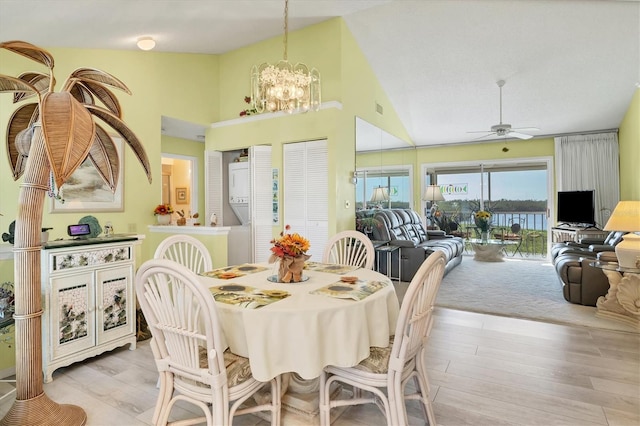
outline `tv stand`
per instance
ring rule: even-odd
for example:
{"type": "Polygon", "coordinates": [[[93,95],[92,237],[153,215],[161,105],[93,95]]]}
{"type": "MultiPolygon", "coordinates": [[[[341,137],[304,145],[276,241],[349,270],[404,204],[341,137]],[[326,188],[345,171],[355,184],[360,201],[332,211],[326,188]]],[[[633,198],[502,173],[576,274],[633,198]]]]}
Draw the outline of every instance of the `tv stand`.
{"type": "Polygon", "coordinates": [[[607,231],[603,231],[594,226],[578,226],[573,224],[562,223],[556,227],[552,227],[552,242],[560,242],[571,241],[578,242],[584,238],[600,238],[604,239],[610,233],[607,231]]]}

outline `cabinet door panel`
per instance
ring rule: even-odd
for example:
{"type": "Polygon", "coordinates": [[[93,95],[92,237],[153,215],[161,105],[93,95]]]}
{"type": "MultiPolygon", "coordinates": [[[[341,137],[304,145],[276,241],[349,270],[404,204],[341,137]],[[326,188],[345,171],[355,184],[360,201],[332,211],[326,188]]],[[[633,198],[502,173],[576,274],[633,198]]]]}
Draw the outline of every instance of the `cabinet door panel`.
{"type": "Polygon", "coordinates": [[[96,271],[96,299],[97,303],[96,318],[97,345],[133,333],[135,328],[135,302],[131,278],[133,274],[132,265],[96,271]]]}
{"type": "Polygon", "coordinates": [[[95,341],[94,310],[95,312],[93,273],[83,273],[51,279],[51,297],[54,301],[51,305],[50,339],[51,352],[53,359],[95,346],[95,341]]]}

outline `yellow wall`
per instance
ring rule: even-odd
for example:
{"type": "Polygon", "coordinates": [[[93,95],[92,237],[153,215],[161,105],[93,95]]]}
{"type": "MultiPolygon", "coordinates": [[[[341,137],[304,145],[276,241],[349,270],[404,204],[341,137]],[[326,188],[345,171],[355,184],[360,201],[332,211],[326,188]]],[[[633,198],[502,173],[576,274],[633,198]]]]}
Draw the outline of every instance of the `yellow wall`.
{"type": "Polygon", "coordinates": [[[620,200],[640,200],[640,97],[640,89],[636,89],[632,98],[630,105],[620,126],[619,131],[620,167],[620,200]]]}
{"type": "MultiPolygon", "coordinates": [[[[110,219],[116,232],[146,232],[146,225],[154,223],[153,209],[161,200],[161,115],[168,116],[197,123],[210,123],[217,118],[216,103],[218,92],[217,85],[218,57],[210,55],[175,54],[129,51],[70,49],[50,49],[56,61],[54,71],[58,89],[72,70],[81,67],[99,68],[114,75],[128,86],[133,95],[114,90],[122,106],[124,120],[142,142],[151,163],[153,183],[149,184],[141,166],[129,148],[125,146],[124,165],[124,212],[49,213],[47,201],[42,224],[55,228],[50,233],[50,239],[66,238],[66,225],[76,222],[87,214],[92,214],[102,223],[110,219]]],[[[4,142],[0,147],[0,186],[2,190],[0,197],[0,230],[7,230],[10,222],[16,218],[18,193],[18,183],[13,181],[8,165],[4,142]]],[[[1,49],[0,54],[0,73],[15,76],[25,71],[42,69],[39,65],[20,56],[1,49]]],[[[10,95],[0,95],[0,128],[5,130],[10,115],[15,109],[10,95]]]]}
{"type": "MultiPolygon", "coordinates": [[[[291,62],[303,62],[320,70],[322,82],[322,102],[339,101],[342,109],[332,108],[313,113],[279,116],[273,115],[268,119],[255,120],[250,117],[232,121],[230,125],[216,127],[207,131],[205,149],[222,151],[233,150],[254,145],[266,144],[272,146],[272,166],[282,170],[282,144],[327,138],[329,150],[329,194],[333,195],[329,201],[329,234],[354,227],[355,190],[349,180],[355,169],[355,117],[360,116],[401,137],[407,138],[407,134],[353,37],[341,19],[333,19],[290,34],[288,51],[291,62]],[[375,116],[375,102],[385,105],[385,116],[375,116]]],[[[247,71],[252,65],[266,61],[275,62],[282,57],[282,37],[276,37],[220,56],[221,99],[220,110],[222,119],[237,119],[239,112],[247,108],[243,100],[244,96],[249,95],[249,75],[247,71]]],[[[273,233],[281,232],[279,228],[274,228],[273,233]]]]}
{"type": "Polygon", "coordinates": [[[423,164],[445,163],[471,161],[496,160],[502,160],[515,158],[554,157],[554,141],[552,137],[527,141],[489,142],[470,144],[463,144],[451,146],[426,147],[414,149],[384,151],[382,154],[375,152],[357,154],[357,168],[393,165],[410,165],[413,170],[413,186],[414,192],[413,206],[417,209],[421,204],[420,188],[422,183],[421,168],[423,164]],[[509,149],[507,153],[502,151],[505,146],[509,149]]]}

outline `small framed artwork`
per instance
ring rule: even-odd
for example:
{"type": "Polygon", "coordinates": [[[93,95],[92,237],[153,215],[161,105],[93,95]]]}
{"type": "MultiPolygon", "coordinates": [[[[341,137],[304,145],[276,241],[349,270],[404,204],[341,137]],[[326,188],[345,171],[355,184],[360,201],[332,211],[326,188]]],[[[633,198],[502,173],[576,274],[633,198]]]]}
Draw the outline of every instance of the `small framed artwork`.
{"type": "Polygon", "coordinates": [[[188,204],[189,202],[189,193],[187,188],[176,188],[176,204],[188,204]]]}

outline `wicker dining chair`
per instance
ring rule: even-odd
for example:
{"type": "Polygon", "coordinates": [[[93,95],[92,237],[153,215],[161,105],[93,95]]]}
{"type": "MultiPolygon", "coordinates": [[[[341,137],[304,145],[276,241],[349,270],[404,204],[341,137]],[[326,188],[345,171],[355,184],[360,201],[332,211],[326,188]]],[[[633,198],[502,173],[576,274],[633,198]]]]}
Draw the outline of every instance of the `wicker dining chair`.
{"type": "Polygon", "coordinates": [[[357,231],[343,231],[330,238],[325,247],[323,258],[323,263],[332,263],[344,265],[360,266],[367,269],[372,269],[374,264],[375,256],[375,250],[371,241],[365,234],[357,231]]]}
{"type": "Polygon", "coordinates": [[[197,274],[212,270],[212,260],[209,251],[203,243],[195,238],[188,235],[173,235],[163,240],[158,246],[153,257],[159,259],[167,259],[172,260],[186,267],[197,274]]]}
{"type": "Polygon", "coordinates": [[[354,367],[344,367],[330,366],[326,367],[320,377],[320,424],[326,426],[330,425],[330,409],[335,407],[373,403],[383,410],[388,425],[407,425],[407,417],[405,400],[417,400],[421,402],[425,418],[430,426],[436,426],[435,416],[429,397],[429,386],[425,362],[425,346],[432,327],[434,303],[444,273],[445,257],[442,252],[433,252],[423,263],[412,280],[403,299],[395,332],[386,348],[370,347],[370,356],[354,367]],[[337,381],[353,387],[352,398],[331,400],[331,385],[337,381]],[[406,394],[406,385],[412,378],[416,389],[414,393],[406,394]]]}
{"type": "Polygon", "coordinates": [[[137,272],[135,285],[138,300],[149,325],[153,337],[151,347],[160,376],[159,392],[152,420],[154,425],[180,424],[198,424],[206,421],[207,426],[230,425],[234,416],[262,411],[271,411],[271,425],[280,425],[281,393],[280,375],[268,382],[257,381],[251,374],[249,359],[232,353],[223,346],[223,334],[217,313],[214,299],[208,289],[200,284],[196,275],[184,266],[168,259],[153,259],[144,263],[137,272]],[[205,416],[169,423],[168,419],[174,405],[180,401],[189,402],[202,410],[205,416]],[[270,388],[270,398],[267,402],[264,394],[255,398],[258,403],[252,403],[254,395],[265,387],[270,388]]]}

